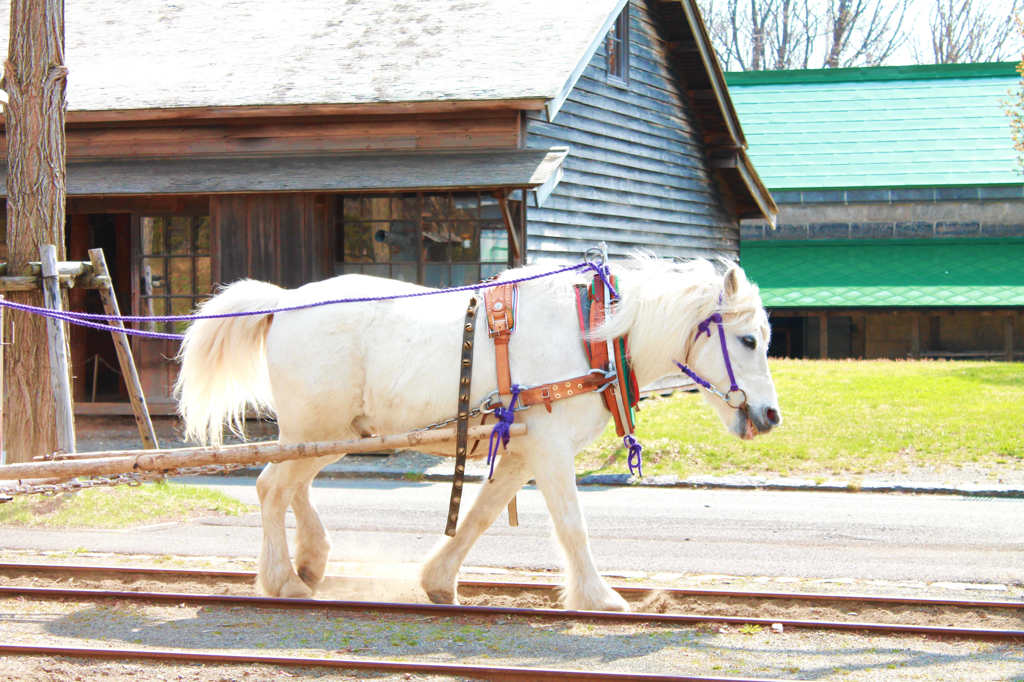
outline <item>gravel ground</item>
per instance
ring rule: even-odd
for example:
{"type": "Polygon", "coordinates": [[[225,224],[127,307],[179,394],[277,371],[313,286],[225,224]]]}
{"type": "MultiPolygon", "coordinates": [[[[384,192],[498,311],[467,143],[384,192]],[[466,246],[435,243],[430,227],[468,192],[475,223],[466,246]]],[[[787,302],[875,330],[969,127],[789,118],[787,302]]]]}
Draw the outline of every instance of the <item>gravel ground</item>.
{"type": "MultiPolygon", "coordinates": [[[[249,653],[286,656],[421,660],[446,663],[525,666],[683,675],[740,676],[803,680],[1024,680],[1024,642],[1002,643],[853,633],[710,625],[688,626],[511,620],[506,617],[453,618],[423,615],[402,618],[380,613],[249,609],[244,607],[164,605],[156,606],[109,602],[79,603],[0,599],[0,624],[5,642],[88,647],[178,649],[201,652],[249,653]]],[[[104,662],[94,663],[45,657],[0,657],[0,674],[12,679],[42,680],[98,678],[112,680],[167,679],[204,680],[307,678],[356,679],[357,675],[319,669],[104,662]]],[[[666,586],[805,591],[833,591],[989,599],[1020,598],[1012,594],[968,592],[961,586],[743,578],[727,576],[635,576],[626,581],[657,582],[666,586]]],[[[251,564],[208,558],[184,562],[149,559],[162,565],[251,571],[251,564]]],[[[548,574],[511,575],[486,569],[464,574],[467,579],[487,578],[551,580],[548,574]]],[[[380,567],[341,564],[331,566],[330,574],[381,574],[380,567]]],[[[123,564],[114,557],[77,555],[63,558],[70,563],[123,564]]],[[[0,560],[52,563],[57,557],[14,557],[0,552],[0,560]]],[[[387,679],[443,679],[426,676],[390,675],[387,679]]],[[[131,557],[131,565],[147,565],[147,557],[131,557]]]]}
{"type": "MultiPolygon", "coordinates": [[[[898,680],[1024,680],[1024,650],[1020,645],[814,631],[775,632],[770,629],[711,626],[686,627],[646,624],[621,625],[581,621],[572,622],[526,621],[503,618],[458,618],[423,616],[400,619],[381,613],[338,613],[289,610],[254,610],[243,607],[154,606],[133,604],[40,602],[0,599],[6,641],[28,644],[121,648],[171,648],[202,652],[255,653],[264,655],[422,660],[444,663],[523,666],[684,675],[730,675],[789,679],[898,680]]],[[[0,671],[17,679],[46,672],[44,660],[23,657],[0,659],[0,671]]],[[[195,668],[187,679],[223,680],[223,672],[195,668]]],[[[175,679],[182,665],[167,665],[154,672],[157,678],[175,679]]],[[[114,672],[107,679],[130,679],[131,674],[114,672]]]]}

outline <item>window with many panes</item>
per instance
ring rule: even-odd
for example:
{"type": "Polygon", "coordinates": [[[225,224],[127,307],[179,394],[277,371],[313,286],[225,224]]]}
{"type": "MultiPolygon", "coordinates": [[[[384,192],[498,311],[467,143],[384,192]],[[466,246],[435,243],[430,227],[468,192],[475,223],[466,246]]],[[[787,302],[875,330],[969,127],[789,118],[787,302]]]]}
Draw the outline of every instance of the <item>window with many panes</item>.
{"type": "MultiPolygon", "coordinates": [[[[499,200],[488,192],[456,192],[452,193],[412,193],[381,195],[346,195],[339,198],[335,273],[358,273],[398,279],[438,287],[471,284],[509,268],[508,238],[499,200]]],[[[519,226],[521,202],[509,201],[513,224],[519,226]]]]}
{"type": "MultiPolygon", "coordinates": [[[[158,216],[140,218],[140,273],[142,283],[139,298],[142,314],[159,316],[189,314],[200,301],[208,296],[212,288],[210,229],[210,221],[208,216],[158,216]]],[[[153,330],[180,333],[188,326],[186,322],[174,323],[160,323],[152,326],[153,330]]]]}
{"type": "Polygon", "coordinates": [[[606,67],[609,80],[628,82],[629,60],[629,3],[627,3],[612,25],[606,38],[606,67]]]}

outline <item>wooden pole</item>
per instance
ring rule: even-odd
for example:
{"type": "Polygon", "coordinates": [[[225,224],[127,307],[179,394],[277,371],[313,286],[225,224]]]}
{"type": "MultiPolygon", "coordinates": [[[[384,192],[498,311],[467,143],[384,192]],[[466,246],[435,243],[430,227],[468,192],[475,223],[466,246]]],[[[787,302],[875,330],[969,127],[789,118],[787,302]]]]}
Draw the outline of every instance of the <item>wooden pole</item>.
{"type": "Polygon", "coordinates": [[[911,333],[910,356],[916,359],[920,358],[921,350],[920,315],[915,312],[911,312],[911,333]]]}
{"type": "MultiPolygon", "coordinates": [[[[2,396],[4,395],[3,378],[3,373],[4,339],[3,328],[4,308],[0,305],[0,466],[7,464],[6,457],[6,451],[4,447],[3,430],[4,402],[2,396]]],[[[0,293],[0,303],[4,302],[4,296],[0,293]]]]}
{"type": "MultiPolygon", "coordinates": [[[[455,441],[455,428],[446,428],[351,440],[292,444],[273,442],[245,444],[218,448],[206,447],[96,453],[104,455],[97,458],[42,462],[21,462],[0,467],[0,480],[44,479],[68,479],[80,476],[110,475],[147,472],[161,473],[185,467],[215,465],[275,462],[342,454],[415,447],[455,441]]],[[[468,429],[469,440],[489,439],[492,426],[478,426],[468,429]]],[[[527,431],[526,424],[513,424],[510,428],[510,435],[524,435],[527,431]]]]}
{"type": "Polygon", "coordinates": [[[824,359],[828,359],[828,316],[825,312],[818,315],[819,325],[819,358],[824,359]]]}
{"type": "MultiPolygon", "coordinates": [[[[157,439],[128,339],[126,333],[112,332],[113,340],[121,370],[144,449],[158,449],[157,439]]],[[[106,314],[113,316],[121,316],[102,248],[88,250],[94,273],[107,282],[106,286],[102,286],[98,289],[106,314]]],[[[124,323],[119,320],[110,323],[115,327],[124,328],[124,323]]]]}
{"type": "Polygon", "coordinates": [[[1007,315],[1004,319],[1004,358],[1006,362],[1013,362],[1014,358],[1014,332],[1015,320],[1013,315],[1007,315]]]}
{"type": "Polygon", "coordinates": [[[513,257],[513,263],[517,266],[523,265],[524,254],[522,252],[520,245],[517,231],[512,219],[508,203],[508,191],[504,191],[497,194],[502,214],[508,237],[510,250],[513,257]]]}
{"type": "MultiPolygon", "coordinates": [[[[75,452],[75,437],[67,340],[63,321],[48,317],[46,323],[50,364],[50,385],[55,404],[56,429],[58,450],[62,452],[75,452]]],[[[43,290],[45,307],[55,311],[63,311],[56,252],[56,247],[51,244],[40,245],[43,290]]]]}

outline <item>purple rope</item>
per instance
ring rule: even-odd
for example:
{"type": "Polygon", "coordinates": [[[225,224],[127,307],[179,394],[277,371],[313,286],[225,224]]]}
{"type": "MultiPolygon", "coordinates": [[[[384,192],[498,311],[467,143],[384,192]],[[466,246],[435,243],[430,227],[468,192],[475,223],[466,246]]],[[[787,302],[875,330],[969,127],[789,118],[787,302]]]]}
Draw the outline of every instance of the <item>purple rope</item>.
{"type": "Polygon", "coordinates": [[[522,387],[517,385],[512,385],[512,397],[507,408],[499,406],[494,409],[494,413],[498,420],[494,426],[490,436],[487,463],[490,467],[488,480],[492,480],[499,447],[504,447],[507,451],[507,446],[510,440],[510,428],[514,421],[516,404],[522,387]]]}
{"type": "Polygon", "coordinates": [[[373,302],[414,298],[459,292],[475,291],[509,284],[526,282],[568,272],[598,267],[592,263],[585,262],[550,271],[515,279],[480,283],[450,288],[411,293],[372,297],[357,297],[333,299],[273,309],[204,315],[134,316],[114,316],[92,313],[57,312],[46,308],[14,303],[5,300],[1,305],[14,309],[69,321],[76,320],[120,321],[125,322],[174,322],[274,314],[344,303],[373,302]]]}
{"type": "Polygon", "coordinates": [[[596,276],[600,278],[609,293],[612,300],[618,300],[619,297],[617,291],[609,280],[610,273],[610,269],[606,264],[599,265],[591,261],[585,261],[582,267],[587,267],[595,272],[596,276]]]}
{"type": "Polygon", "coordinates": [[[735,379],[729,353],[727,349],[724,328],[721,315],[719,313],[715,313],[698,326],[698,338],[702,332],[707,334],[710,339],[711,335],[709,326],[711,322],[715,322],[718,326],[718,331],[721,349],[725,364],[731,383],[730,392],[738,390],[738,386],[735,379]]]}
{"type": "Polygon", "coordinates": [[[675,364],[688,376],[697,383],[703,387],[710,390],[713,386],[686,366],[676,361],[675,364]]]}
{"type": "Polygon", "coordinates": [[[642,477],[642,457],[643,447],[632,434],[627,434],[623,439],[623,443],[628,451],[628,464],[630,473],[638,477],[642,477]]]}
{"type": "MultiPolygon", "coordinates": [[[[119,326],[95,323],[81,318],[81,316],[95,314],[75,313],[68,311],[58,311],[9,301],[5,299],[0,302],[0,306],[63,321],[85,327],[99,330],[151,338],[181,341],[185,337],[179,334],[163,333],[132,329],[119,326]]],[[[114,321],[125,319],[117,316],[101,316],[114,321]]]]}
{"type": "MultiPolygon", "coordinates": [[[[739,390],[734,374],[727,348],[722,315],[716,312],[711,315],[699,324],[695,339],[704,334],[711,338],[710,323],[718,324],[718,332],[721,350],[730,381],[730,393],[739,390]]],[[[710,390],[714,388],[712,384],[701,377],[685,365],[676,361],[675,363],[684,373],[701,386],[710,390]]]]}

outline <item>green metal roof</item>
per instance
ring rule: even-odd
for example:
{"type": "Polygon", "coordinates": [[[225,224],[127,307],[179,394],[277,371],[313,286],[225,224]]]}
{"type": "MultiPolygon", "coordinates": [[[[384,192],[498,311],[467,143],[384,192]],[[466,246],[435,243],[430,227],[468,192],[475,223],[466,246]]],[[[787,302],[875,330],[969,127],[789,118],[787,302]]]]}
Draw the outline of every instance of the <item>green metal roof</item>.
{"type": "Polygon", "coordinates": [[[1013,146],[1008,118],[1003,105],[1020,81],[1013,62],[988,64],[852,68],[848,69],[741,73],[727,74],[729,90],[749,144],[749,153],[764,182],[772,190],[920,187],[1019,184],[1024,182],[1013,146]]]}
{"type": "Polygon", "coordinates": [[[902,307],[1023,306],[1024,300],[1024,239],[934,240],[792,241],[742,242],[741,261],[750,279],[759,285],[764,306],[771,308],[841,307],[902,307]]]}

